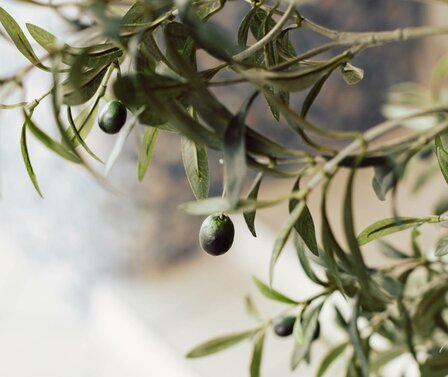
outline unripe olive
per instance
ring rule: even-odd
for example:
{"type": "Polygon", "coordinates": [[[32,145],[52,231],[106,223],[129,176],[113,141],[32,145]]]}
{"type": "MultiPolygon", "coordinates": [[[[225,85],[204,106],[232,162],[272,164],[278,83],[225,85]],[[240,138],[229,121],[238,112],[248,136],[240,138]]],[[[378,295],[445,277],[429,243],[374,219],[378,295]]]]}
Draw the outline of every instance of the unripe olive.
{"type": "Polygon", "coordinates": [[[274,330],[275,334],[281,337],[285,337],[290,336],[293,332],[294,325],[296,320],[296,317],[290,316],[286,317],[285,317],[275,324],[274,325],[274,330]]]}
{"type": "Polygon", "coordinates": [[[226,253],[232,246],[234,238],[234,226],[230,218],[223,214],[209,215],[203,222],[199,234],[199,239],[202,249],[211,255],[216,256],[226,253]]]}
{"type": "Polygon", "coordinates": [[[106,133],[111,134],[115,134],[119,132],[124,125],[126,121],[127,116],[127,112],[126,108],[123,103],[117,100],[113,100],[106,104],[103,108],[99,116],[98,124],[101,129],[106,133]]]}

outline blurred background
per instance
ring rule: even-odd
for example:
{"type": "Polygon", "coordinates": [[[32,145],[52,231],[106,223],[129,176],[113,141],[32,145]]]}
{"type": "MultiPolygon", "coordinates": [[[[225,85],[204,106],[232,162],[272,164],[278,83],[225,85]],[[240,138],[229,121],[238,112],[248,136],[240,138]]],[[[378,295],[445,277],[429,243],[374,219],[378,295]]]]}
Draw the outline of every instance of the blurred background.
{"type": "MultiPolygon", "coordinates": [[[[252,238],[239,215],[233,217],[238,234],[231,252],[219,258],[208,257],[198,250],[197,234],[202,219],[188,216],[176,209],[179,204],[192,198],[183,170],[178,137],[163,133],[156,147],[152,166],[145,181],[137,183],[138,132],[130,138],[108,178],[121,194],[108,192],[81,168],[66,163],[29,138],[30,155],[46,200],[38,197],[29,181],[20,152],[20,133],[23,120],[20,111],[1,111],[0,116],[0,355],[0,375],[12,377],[45,376],[140,377],[145,376],[196,377],[247,376],[251,345],[243,344],[223,354],[188,362],[182,357],[191,347],[213,336],[246,328],[252,325],[244,311],[243,297],[250,293],[267,317],[282,308],[261,298],[252,287],[251,274],[265,279],[273,240],[287,212],[283,206],[259,212],[257,222],[259,238],[252,238]]],[[[404,81],[427,82],[429,69],[443,53],[443,37],[396,45],[366,52],[354,62],[366,71],[365,79],[356,87],[347,87],[340,78],[332,79],[311,113],[311,118],[326,127],[362,130],[383,120],[380,110],[389,86],[404,81]]],[[[329,27],[355,31],[390,29],[403,26],[443,23],[444,6],[397,0],[323,0],[304,7],[303,14],[329,27]]],[[[318,291],[303,275],[290,246],[279,263],[275,287],[298,299],[305,298],[318,291]]],[[[10,0],[0,0],[0,5],[13,15],[22,27],[28,22],[37,24],[61,37],[70,34],[70,27],[49,11],[10,0]]],[[[364,171],[358,183],[366,186],[357,198],[359,227],[389,214],[389,202],[378,202],[370,187],[372,171],[364,171]]],[[[293,339],[279,339],[269,336],[263,370],[266,376],[289,376],[289,355],[293,339]]],[[[28,64],[8,41],[0,39],[2,58],[0,77],[6,77],[28,64]]],[[[288,130],[278,132],[260,100],[249,120],[261,129],[274,129],[278,139],[290,140],[288,130]]],[[[319,359],[327,347],[338,339],[331,322],[333,312],[324,312],[322,339],[312,352],[319,359]]],[[[96,128],[89,137],[89,143],[97,154],[107,160],[116,137],[101,134],[96,128]]],[[[27,84],[27,99],[43,94],[51,85],[48,74],[37,71],[30,75],[27,84]]],[[[291,190],[293,182],[268,179],[259,194],[272,197],[291,190]]],[[[57,137],[48,103],[43,103],[34,114],[36,122],[57,137]]],[[[243,87],[240,92],[216,91],[232,111],[238,108],[246,93],[243,87]]],[[[408,215],[425,215],[427,204],[424,199],[404,198],[401,204],[409,209],[408,215]]],[[[212,194],[219,195],[221,170],[217,156],[211,155],[213,183],[212,194]]],[[[231,5],[228,16],[237,26],[245,5],[231,5]]],[[[320,41],[308,34],[303,40],[294,41],[299,52],[320,41]]],[[[341,203],[343,175],[333,185],[334,203],[341,203]]],[[[413,376],[411,362],[403,359],[398,367],[413,376]]],[[[334,208],[333,224],[339,230],[340,208],[334,208]]],[[[296,375],[311,373],[312,366],[295,371],[296,375]]],[[[311,209],[317,209],[317,193],[311,196],[311,209]]],[[[440,181],[426,189],[432,193],[437,192],[440,181]]],[[[10,97],[9,102],[21,99],[10,97]]]]}

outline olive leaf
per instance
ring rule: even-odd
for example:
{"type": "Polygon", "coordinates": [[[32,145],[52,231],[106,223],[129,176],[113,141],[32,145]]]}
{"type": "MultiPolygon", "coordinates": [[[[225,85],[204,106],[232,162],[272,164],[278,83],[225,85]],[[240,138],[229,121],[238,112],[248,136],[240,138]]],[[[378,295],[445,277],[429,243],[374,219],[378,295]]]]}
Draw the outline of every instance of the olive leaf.
{"type": "Polygon", "coordinates": [[[145,131],[143,136],[139,155],[138,166],[138,177],[139,181],[143,181],[144,178],[149,168],[152,158],[155,145],[159,135],[159,129],[154,127],[148,127],[145,131]]]}
{"type": "Polygon", "coordinates": [[[436,154],[440,169],[446,182],[448,183],[448,152],[446,148],[445,149],[445,144],[448,143],[447,136],[448,138],[448,133],[444,133],[443,135],[440,135],[435,138],[435,148],[436,154]]]}
{"type": "Polygon", "coordinates": [[[260,377],[261,373],[261,365],[263,354],[264,343],[265,337],[265,333],[264,331],[260,331],[259,333],[255,335],[255,339],[254,343],[252,356],[250,366],[250,377],[260,377]]]}
{"type": "Polygon", "coordinates": [[[345,197],[343,208],[344,229],[347,241],[352,257],[354,270],[359,280],[361,287],[367,290],[370,286],[369,281],[369,275],[358,241],[356,237],[353,213],[353,188],[356,171],[356,167],[352,169],[347,182],[345,197]]]}
{"type": "Polygon", "coordinates": [[[251,337],[257,333],[259,329],[257,328],[237,333],[223,336],[208,341],[198,346],[189,352],[186,356],[188,358],[195,358],[207,356],[221,351],[231,347],[251,337]]]}
{"type": "Polygon", "coordinates": [[[240,193],[244,184],[247,169],[246,162],[245,135],[245,119],[251,105],[257,96],[259,91],[256,91],[244,102],[238,114],[234,116],[228,125],[224,135],[223,151],[224,159],[224,174],[225,196],[231,207],[235,206],[239,199],[240,193]]]}
{"type": "Polygon", "coordinates": [[[334,361],[340,357],[340,355],[347,349],[348,343],[344,342],[340,344],[335,346],[329,350],[320,363],[320,365],[316,375],[316,377],[323,377],[328,369],[334,361]]]}
{"type": "Polygon", "coordinates": [[[421,376],[428,377],[445,377],[448,373],[448,351],[443,350],[432,355],[422,364],[420,368],[421,376]]]}
{"type": "Polygon", "coordinates": [[[7,12],[0,6],[0,22],[3,26],[17,48],[22,54],[25,57],[34,65],[39,68],[46,71],[50,70],[47,67],[43,66],[39,59],[36,55],[31,45],[20,27],[11,15],[7,12]]]}
{"type": "Polygon", "coordinates": [[[307,310],[306,311],[303,316],[303,341],[300,343],[295,342],[295,343],[291,359],[291,370],[295,370],[301,362],[305,359],[309,352],[313,341],[314,334],[318,325],[318,319],[324,303],[320,304],[307,310]]]}
{"type": "Polygon", "coordinates": [[[73,145],[77,146],[80,142],[76,133],[77,132],[82,140],[83,140],[88,136],[92,129],[95,123],[96,118],[98,113],[99,105],[99,98],[94,103],[91,108],[86,107],[78,114],[74,120],[71,114],[71,110],[68,110],[68,119],[76,129],[76,131],[71,127],[67,129],[66,133],[68,138],[70,138],[73,145]]]}
{"type": "Polygon", "coordinates": [[[106,73],[109,68],[109,64],[96,68],[92,68],[82,74],[82,80],[74,85],[69,79],[65,80],[63,84],[63,88],[64,104],[69,106],[73,106],[80,105],[86,102],[94,96],[101,84],[104,77],[106,73]]]}
{"type": "MultiPolygon", "coordinates": [[[[315,255],[319,255],[318,247],[316,237],[316,233],[313,219],[311,213],[306,204],[303,210],[294,227],[297,232],[303,240],[310,251],[315,255]]],[[[294,199],[290,199],[289,204],[289,212],[291,213],[298,204],[298,200],[294,199]]],[[[299,190],[300,181],[301,177],[299,176],[295,183],[293,188],[293,192],[299,190]]]]}
{"type": "Polygon", "coordinates": [[[300,311],[297,315],[296,319],[294,323],[293,331],[293,335],[296,343],[300,345],[303,344],[304,340],[304,331],[303,327],[302,320],[303,311],[300,311]]]}
{"type": "Polygon", "coordinates": [[[415,328],[422,332],[427,332],[430,328],[434,326],[434,319],[435,315],[446,307],[447,301],[446,297],[448,292],[448,287],[444,284],[431,288],[425,292],[418,304],[414,314],[413,315],[413,323],[415,328]]]}
{"type": "MultiPolygon", "coordinates": [[[[256,177],[249,191],[249,193],[247,199],[250,200],[257,200],[258,196],[259,189],[262,181],[263,175],[261,171],[256,177]]],[[[257,237],[256,233],[255,224],[256,212],[257,211],[253,210],[252,211],[246,212],[243,213],[245,221],[250,231],[254,237],[257,237]]]]}
{"type": "Polygon", "coordinates": [[[252,317],[258,321],[262,321],[263,320],[261,315],[254,302],[251,296],[247,295],[245,297],[245,304],[246,312],[252,317]]]}
{"type": "Polygon", "coordinates": [[[21,145],[21,151],[24,163],[29,177],[35,189],[39,195],[39,196],[43,198],[43,196],[38,183],[29,155],[27,143],[27,137],[26,133],[27,127],[27,123],[25,122],[22,127],[20,143],[21,145]]]}
{"type": "Polygon", "coordinates": [[[303,270],[310,280],[317,284],[325,286],[328,284],[324,282],[315,274],[312,268],[310,263],[309,258],[306,254],[307,247],[302,237],[300,237],[298,233],[294,233],[294,242],[296,249],[297,255],[303,270]]]}
{"type": "MultiPolygon", "coordinates": [[[[91,115],[89,109],[84,109],[84,111],[80,113],[74,121],[70,105],[67,108],[67,117],[69,124],[69,128],[67,129],[66,136],[71,142],[71,144],[75,147],[79,144],[95,159],[100,162],[103,161],[98,157],[91,150],[85,142],[80,132],[84,131],[83,134],[87,135],[93,125],[94,121],[96,118],[96,110],[91,115]]],[[[64,145],[64,138],[62,142],[64,145]]]]}
{"type": "Polygon", "coordinates": [[[384,201],[387,193],[396,186],[400,178],[403,171],[403,167],[394,160],[392,158],[388,158],[385,164],[375,165],[374,168],[374,176],[372,182],[372,186],[377,197],[382,201],[384,201]]]}
{"type": "Polygon", "coordinates": [[[291,305],[297,305],[298,303],[297,301],[290,298],[270,287],[257,278],[253,276],[253,280],[255,284],[261,293],[266,297],[272,300],[291,305]]]}
{"type": "Polygon", "coordinates": [[[181,137],[181,146],[182,158],[188,181],[194,195],[198,200],[207,198],[210,185],[210,181],[208,161],[207,152],[204,146],[196,143],[185,137],[181,137]]]}
{"type": "Polygon", "coordinates": [[[402,259],[407,259],[411,257],[399,250],[395,247],[383,240],[379,240],[380,252],[384,255],[391,258],[402,259]]]}
{"type": "Polygon", "coordinates": [[[49,149],[56,153],[61,157],[71,162],[80,163],[80,159],[64,146],[64,145],[57,142],[51,138],[51,137],[38,127],[27,113],[26,111],[23,112],[25,120],[27,127],[34,136],[43,144],[49,149]]]}
{"type": "Polygon", "coordinates": [[[122,151],[126,141],[128,137],[134,128],[138,121],[139,111],[138,113],[133,114],[132,118],[127,121],[120,131],[105,166],[105,176],[108,176],[112,168],[113,167],[122,151]]]}
{"type": "Polygon", "coordinates": [[[369,365],[367,357],[364,351],[363,342],[360,335],[357,323],[359,316],[359,298],[357,298],[354,304],[352,316],[349,323],[349,334],[356,357],[359,362],[361,369],[362,377],[369,377],[369,365]]]}
{"type": "Polygon", "coordinates": [[[231,62],[231,57],[240,51],[238,47],[234,45],[226,35],[226,32],[218,25],[211,22],[204,23],[195,12],[190,2],[177,0],[176,5],[179,11],[179,17],[182,23],[187,27],[190,34],[197,44],[211,55],[221,60],[231,62]]]}
{"type": "Polygon", "coordinates": [[[360,233],[357,238],[359,245],[363,245],[375,240],[397,232],[398,232],[415,227],[431,221],[432,217],[424,218],[400,217],[395,217],[381,220],[374,223],[369,226],[360,233]]]}
{"type": "Polygon", "coordinates": [[[445,237],[445,238],[440,239],[436,246],[435,254],[437,257],[441,257],[447,255],[448,253],[448,238],[445,237]]]}
{"type": "Polygon", "coordinates": [[[272,284],[274,273],[275,266],[290,235],[296,223],[300,217],[305,207],[305,202],[302,200],[292,211],[283,225],[278,234],[275,241],[270,261],[269,274],[269,278],[270,284],[272,284]]]}

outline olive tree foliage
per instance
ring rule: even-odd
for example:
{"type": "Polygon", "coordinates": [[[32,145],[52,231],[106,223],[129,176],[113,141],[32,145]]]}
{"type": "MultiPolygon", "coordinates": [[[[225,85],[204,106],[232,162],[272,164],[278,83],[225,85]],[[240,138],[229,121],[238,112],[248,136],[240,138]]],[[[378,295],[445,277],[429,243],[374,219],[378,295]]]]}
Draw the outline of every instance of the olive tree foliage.
{"type": "Polygon", "coordinates": [[[0,7],[0,21],[4,30],[2,36],[10,41],[31,64],[12,76],[1,79],[3,94],[25,90],[26,76],[34,69],[46,70],[54,83],[50,91],[38,98],[8,105],[6,95],[1,109],[19,108],[23,115],[21,149],[27,172],[37,192],[42,195],[27,146],[27,138],[33,137],[64,159],[83,166],[104,184],[103,177],[92,168],[92,159],[99,159],[85,142],[95,123],[100,102],[112,92],[133,114],[119,134],[117,144],[106,166],[110,168],[126,138],[136,124],[144,128],[138,165],[138,178],[143,179],[149,166],[158,135],[162,132],[178,133],[186,174],[196,200],[182,205],[181,209],[194,215],[221,213],[243,213],[251,234],[256,235],[255,218],[257,210],[289,201],[289,212],[273,244],[269,282],[253,279],[261,294],[286,306],[278,317],[266,318],[257,310],[251,298],[246,299],[249,314],[255,319],[251,329],[216,338],[193,349],[187,356],[193,358],[216,353],[243,341],[254,343],[249,372],[252,377],[261,376],[264,338],[274,322],[286,314],[295,317],[291,369],[309,361],[321,311],[332,295],[342,295],[353,310],[348,318],[335,307],[336,320],[346,340],[332,346],[319,362],[318,376],[324,376],[335,360],[344,359],[347,376],[381,376],[384,365],[404,354],[412,356],[424,377],[448,376],[447,270],[448,238],[435,240],[433,249],[423,251],[419,244],[419,231],[448,221],[446,201],[419,219],[395,212],[393,217],[377,221],[359,233],[353,218],[354,181],[358,170],[368,168],[374,171],[373,188],[381,201],[389,191],[394,197],[408,165],[424,154],[429,168],[417,179],[415,192],[432,176],[440,174],[448,181],[448,105],[443,100],[442,82],[448,71],[448,58],[441,59],[432,73],[429,89],[410,84],[397,86],[391,90],[385,114],[394,114],[394,108],[406,109],[406,116],[392,117],[362,133],[325,129],[309,120],[307,114],[331,75],[341,75],[349,86],[363,79],[364,71],[349,62],[367,49],[418,38],[447,34],[448,27],[413,27],[381,32],[344,32],[330,29],[301,15],[302,1],[269,1],[247,0],[247,10],[236,33],[224,30],[215,21],[223,9],[244,1],[208,0],[70,0],[55,2],[40,0],[20,0],[37,7],[47,7],[77,26],[72,45],[34,24],[19,25],[12,16],[0,7]],[[274,289],[276,265],[289,238],[294,240],[298,261],[311,281],[321,287],[321,293],[300,302],[274,289]],[[264,102],[274,118],[294,131],[306,147],[296,148],[287,147],[247,125],[246,118],[254,101],[264,102]],[[342,207],[345,244],[339,242],[327,217],[327,199],[332,180],[342,170],[349,170],[342,207]],[[253,90],[236,113],[231,112],[212,90],[219,86],[238,87],[242,82],[253,90]],[[224,166],[222,197],[209,197],[209,173],[207,153],[210,149],[220,151],[224,166]],[[290,194],[272,199],[258,198],[259,189],[267,175],[296,180],[290,194]],[[54,120],[61,134],[61,140],[54,139],[33,120],[33,112],[43,99],[51,102],[54,120]],[[323,43],[299,55],[290,40],[291,35],[305,30],[318,34],[323,43]],[[361,246],[377,241],[377,250],[393,260],[394,264],[373,268],[366,263],[361,246]],[[307,206],[307,197],[319,186],[323,187],[320,210],[321,234],[317,234],[312,215],[307,206]],[[381,238],[405,230],[411,230],[410,248],[398,249],[381,238]],[[214,65],[204,70],[198,69],[197,54],[199,50],[213,58],[214,65]],[[249,168],[258,172],[250,192],[242,192],[249,168]],[[300,107],[290,105],[290,96],[298,92],[307,93],[300,107]],[[407,127],[420,119],[425,119],[425,128],[407,127]],[[387,347],[377,348],[374,338],[382,338],[387,347]],[[335,141],[342,141],[343,148],[334,149],[335,141]],[[398,127],[402,130],[399,137],[394,132],[398,127]],[[225,79],[218,78],[225,71],[225,79]]]}

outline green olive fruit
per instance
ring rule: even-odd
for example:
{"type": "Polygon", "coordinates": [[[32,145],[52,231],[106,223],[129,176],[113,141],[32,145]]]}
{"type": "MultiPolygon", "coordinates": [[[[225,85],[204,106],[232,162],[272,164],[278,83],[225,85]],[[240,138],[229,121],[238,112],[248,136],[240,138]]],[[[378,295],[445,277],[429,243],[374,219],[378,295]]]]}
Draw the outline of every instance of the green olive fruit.
{"type": "Polygon", "coordinates": [[[203,222],[199,234],[199,239],[202,249],[211,255],[216,256],[226,253],[232,246],[234,238],[234,226],[230,218],[223,214],[209,215],[203,222]]]}
{"type": "Polygon", "coordinates": [[[290,336],[293,332],[294,325],[296,320],[296,317],[290,316],[282,318],[278,323],[274,324],[274,330],[275,334],[281,337],[285,337],[290,336]]]}
{"type": "Polygon", "coordinates": [[[98,124],[102,131],[109,134],[115,134],[119,132],[125,124],[127,116],[127,112],[126,108],[123,103],[117,100],[113,100],[106,104],[103,108],[99,116],[98,124]]]}

